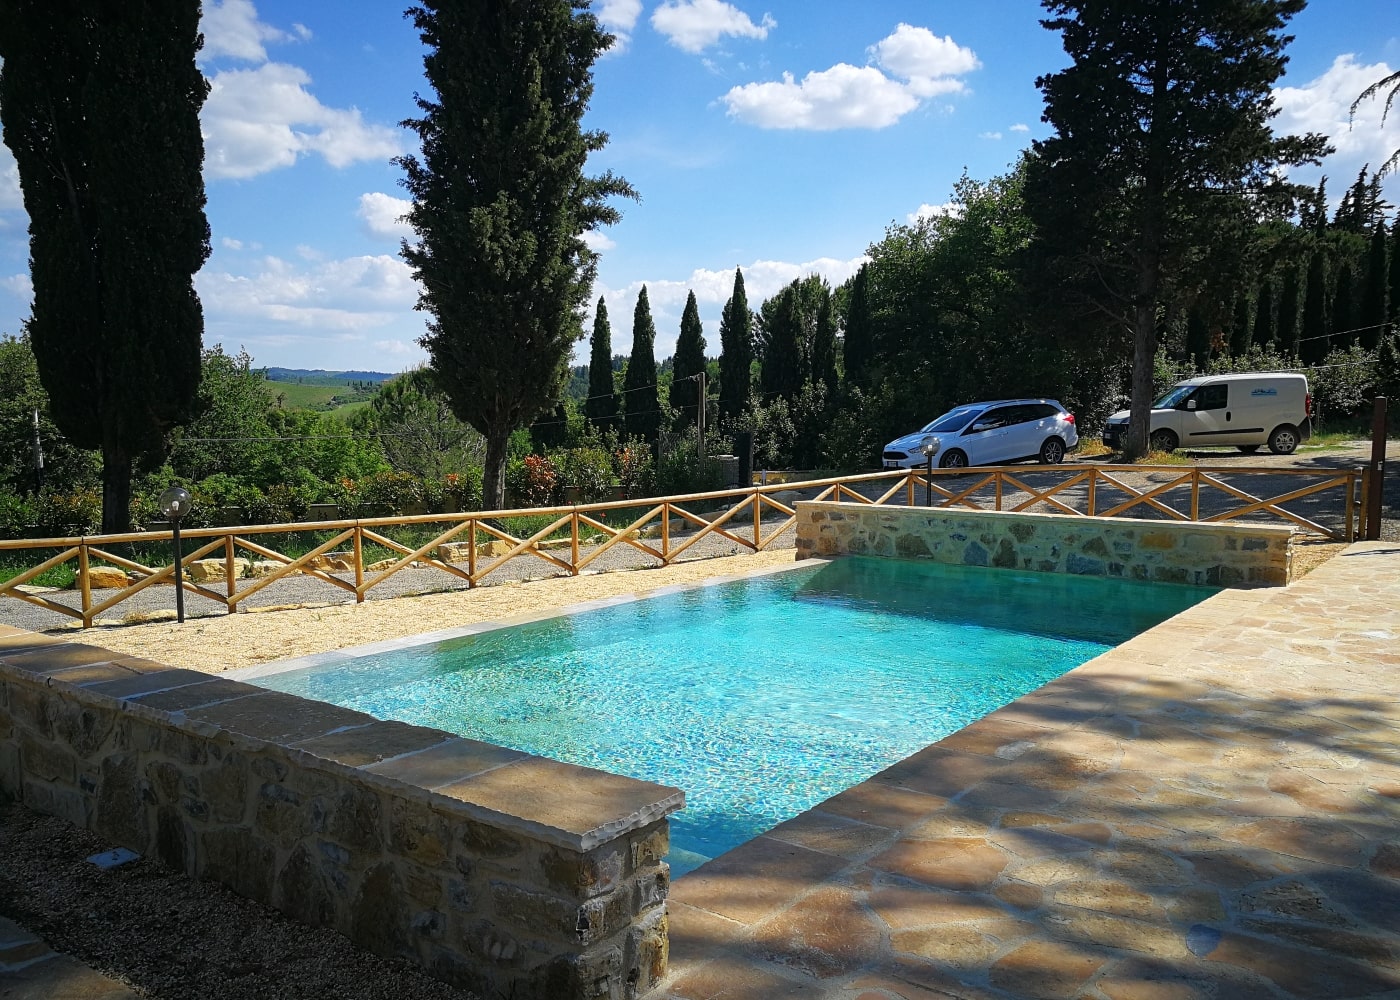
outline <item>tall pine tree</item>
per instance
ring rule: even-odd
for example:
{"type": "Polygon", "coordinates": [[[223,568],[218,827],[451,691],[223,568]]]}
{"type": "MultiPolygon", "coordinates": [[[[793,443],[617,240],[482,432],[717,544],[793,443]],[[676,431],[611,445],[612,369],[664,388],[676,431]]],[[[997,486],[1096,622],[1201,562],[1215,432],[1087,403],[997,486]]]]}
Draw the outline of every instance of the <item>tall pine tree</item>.
{"type": "Polygon", "coordinates": [[[1230,353],[1232,357],[1242,357],[1247,354],[1251,343],[1252,329],[1250,322],[1250,305],[1248,295],[1242,291],[1236,295],[1230,331],[1230,353]]]}
{"type": "Polygon", "coordinates": [[[1146,451],[1160,311],[1202,278],[1203,263],[1251,231],[1257,218],[1252,200],[1270,190],[1277,167],[1316,160],[1327,147],[1322,136],[1275,137],[1269,125],[1275,112],[1271,88],[1284,70],[1285,25],[1304,5],[1303,0],[1223,0],[1146,4],[1138,0],[1041,0],[1053,17],[1042,23],[1060,33],[1072,65],[1036,81],[1045,98],[1044,118],[1056,131],[1050,139],[1036,142],[1024,192],[1043,257],[1057,260],[1078,279],[1066,291],[1113,315],[1132,334],[1131,421],[1125,452],[1132,459],[1146,451]]]}
{"type": "Polygon", "coordinates": [[[1271,278],[1265,277],[1261,283],[1256,306],[1252,339],[1252,344],[1261,349],[1269,347],[1275,340],[1273,293],[1273,283],[1271,278]]]}
{"type": "Polygon", "coordinates": [[[820,290],[820,297],[811,347],[811,381],[825,384],[832,393],[838,386],[836,362],[836,324],[833,312],[833,296],[824,283],[820,290]]]}
{"type": "Polygon", "coordinates": [[[752,390],[751,371],[754,351],[751,313],[748,306],[742,270],[736,268],[733,292],[723,310],[720,328],[721,349],[719,402],[722,417],[729,420],[735,419],[749,409],[752,390]]]}
{"type": "Polygon", "coordinates": [[[202,308],[192,280],[210,253],[202,166],[205,152],[198,117],[210,87],[195,64],[201,41],[197,0],[126,0],[120,3],[74,4],[42,0],[1,0],[0,5],[0,112],[4,141],[13,152],[29,223],[33,308],[27,331],[55,424],[74,444],[103,453],[103,531],[111,533],[128,529],[133,459],[163,449],[166,432],[192,418],[201,376],[202,308]]]}
{"type": "Polygon", "coordinates": [[[632,346],[623,388],[623,404],[626,432],[629,437],[639,437],[655,448],[661,423],[657,370],[654,352],[656,333],[650,309],[647,289],[644,284],[640,291],[634,311],[632,346]]]}
{"type": "Polygon", "coordinates": [[[1292,263],[1285,264],[1277,321],[1277,341],[1279,350],[1288,357],[1297,357],[1299,352],[1299,279],[1297,266],[1292,263]]]}
{"type": "Polygon", "coordinates": [[[1330,330],[1329,347],[1339,349],[1346,349],[1355,341],[1356,315],[1353,269],[1351,261],[1345,259],[1338,270],[1330,315],[1330,330]]]}
{"type": "Polygon", "coordinates": [[[1400,213],[1392,224],[1389,252],[1388,275],[1388,319],[1392,325],[1389,332],[1393,334],[1400,333],[1400,213]]]}
{"type": "Polygon", "coordinates": [[[767,316],[763,331],[763,352],[760,361],[760,387],[765,405],[781,398],[791,402],[795,399],[803,384],[802,358],[803,324],[799,283],[795,281],[783,289],[771,304],[766,303],[763,311],[767,316]]]}
{"type": "Polygon", "coordinates": [[[416,134],[422,153],[398,158],[413,205],[406,215],[419,240],[401,243],[401,252],[422,287],[418,306],[431,316],[422,342],[457,415],[486,437],[482,500],[489,509],[503,504],[507,447],[510,434],[555,404],[575,342],[583,336],[581,317],[598,261],[582,236],[619,218],[608,197],[635,195],[628,183],[610,173],[590,177],[582,173],[589,155],[605,147],[607,135],[580,127],[593,90],[592,65],[613,40],[577,0],[497,0],[491,4],[426,0],[407,11],[428,50],[423,63],[432,94],[415,99],[422,116],[402,123],[416,134]]]}
{"type": "Polygon", "coordinates": [[[1304,299],[1299,353],[1305,364],[1319,364],[1328,354],[1329,326],[1326,309],[1328,298],[1324,252],[1320,249],[1314,249],[1309,260],[1304,299]]]}
{"type": "Polygon", "coordinates": [[[596,306],[590,348],[589,381],[588,397],[585,403],[585,413],[591,424],[603,433],[618,427],[619,404],[614,381],[612,363],[611,330],[605,298],[600,296],[596,306]]]}
{"type": "Polygon", "coordinates": [[[864,389],[869,388],[869,378],[873,355],[873,336],[869,294],[869,264],[863,264],[852,280],[846,313],[843,344],[843,357],[846,383],[848,387],[864,389]]]}
{"type": "Polygon", "coordinates": [[[700,383],[697,376],[705,370],[705,342],[695,294],[691,290],[683,312],[674,360],[670,400],[672,407],[678,410],[676,429],[695,425],[697,421],[700,383]]]}

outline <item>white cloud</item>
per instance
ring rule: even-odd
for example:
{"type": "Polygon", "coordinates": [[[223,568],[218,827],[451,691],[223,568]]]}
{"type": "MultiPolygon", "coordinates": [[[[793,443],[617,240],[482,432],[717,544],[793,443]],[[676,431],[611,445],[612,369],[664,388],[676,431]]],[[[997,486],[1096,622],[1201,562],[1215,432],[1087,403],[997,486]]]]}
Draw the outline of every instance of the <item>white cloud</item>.
{"type": "Polygon", "coordinates": [[[206,39],[200,58],[205,60],[226,57],[254,63],[266,62],[268,58],[264,42],[286,42],[310,38],[310,31],[301,25],[296,25],[294,33],[285,32],[259,20],[255,6],[250,0],[215,0],[204,7],[201,19],[201,29],[206,39]]]}
{"type": "Polygon", "coordinates": [[[270,256],[262,259],[253,273],[203,270],[196,276],[196,285],[210,322],[221,327],[257,325],[270,333],[311,330],[357,334],[396,323],[414,310],[420,291],[407,264],[392,255],[377,255],[299,264],[270,256]]]}
{"type": "Polygon", "coordinates": [[[226,248],[235,251],[239,251],[243,249],[243,243],[239,240],[223,236],[220,240],[221,245],[226,248]]]}
{"type": "Polygon", "coordinates": [[[1028,133],[1030,130],[1029,126],[1023,123],[1018,123],[1010,126],[1009,130],[1012,132],[1021,133],[1028,133]]]}
{"type": "Polygon", "coordinates": [[[373,346],[376,351],[400,357],[409,356],[419,357],[425,355],[423,348],[415,342],[393,339],[395,340],[382,340],[374,342],[373,346]]]}
{"type": "MultiPolygon", "coordinates": [[[[1349,106],[1365,88],[1395,70],[1384,63],[1361,65],[1352,54],[1341,54],[1325,73],[1301,86],[1276,88],[1273,95],[1280,112],[1275,120],[1275,131],[1282,134],[1321,133],[1328,136],[1337,151],[1324,161],[1322,171],[1331,177],[1334,194],[1338,184],[1349,184],[1363,165],[1369,163],[1373,171],[1400,145],[1400,107],[1395,110],[1382,128],[1381,117],[1384,106],[1384,94],[1360,104],[1354,122],[1348,122],[1349,106]]],[[[1318,170],[1312,168],[1296,172],[1300,179],[1315,181],[1318,170]]],[[[1392,192],[1397,182],[1392,177],[1387,183],[1387,190],[1392,192]]]]}
{"type": "Polygon", "coordinates": [[[0,287],[12,295],[23,300],[27,303],[32,301],[33,295],[33,288],[31,276],[27,271],[8,276],[0,279],[0,287]]]}
{"type": "MultiPolygon", "coordinates": [[[[0,142],[0,213],[23,210],[22,190],[20,185],[18,165],[8,147],[0,142]]],[[[0,219],[0,226],[5,225],[0,219]]]]}
{"type": "Polygon", "coordinates": [[[1003,133],[996,131],[980,132],[978,138],[988,140],[999,140],[1003,138],[1003,133]]]}
{"type": "Polygon", "coordinates": [[[748,14],[722,0],[668,0],[654,11],[651,18],[653,28],[667,37],[671,44],[685,51],[698,54],[727,36],[764,39],[772,28],[776,27],[776,21],[766,13],[757,25],[748,14]]]}
{"type": "Polygon", "coordinates": [[[964,92],[967,88],[959,76],[981,67],[973,51],[924,29],[900,23],[894,33],[869,48],[871,57],[881,68],[840,63],[826,70],[809,72],[799,83],[791,73],[784,73],[781,81],[748,84],[733,88],[722,98],[731,116],[762,128],[820,130],[847,128],[881,129],[892,125],[934,96],[964,92]]]}
{"type": "Polygon", "coordinates": [[[254,69],[221,71],[212,78],[212,89],[201,116],[206,146],[205,177],[242,179],[293,165],[300,157],[313,153],[321,155],[332,167],[340,168],[364,160],[387,159],[401,152],[401,138],[398,130],[365,122],[357,109],[334,109],[321,104],[307,88],[311,81],[305,70],[287,64],[268,63],[254,69]]]}
{"type": "Polygon", "coordinates": [[[414,229],[402,218],[412,209],[412,201],[377,192],[360,195],[357,214],[372,235],[397,241],[401,239],[414,239],[414,229]]]}
{"type": "Polygon", "coordinates": [[[784,73],[781,82],[752,83],[733,88],[723,97],[730,115],[749,124],[771,129],[831,130],[845,128],[881,129],[891,125],[918,106],[919,98],[904,85],[892,80],[873,67],[856,67],[842,63],[827,70],[809,73],[799,84],[790,73],[784,73]]]}
{"type": "Polygon", "coordinates": [[[625,50],[631,39],[631,34],[642,11],[642,0],[602,0],[596,14],[598,20],[603,27],[616,37],[608,52],[619,53],[625,50]]]}
{"type": "Polygon", "coordinates": [[[909,225],[915,225],[921,221],[942,217],[957,218],[962,215],[963,209],[961,205],[952,201],[936,205],[925,203],[921,204],[915,212],[909,213],[906,217],[909,225]]]}
{"type": "Polygon", "coordinates": [[[602,232],[596,231],[587,231],[582,234],[582,240],[589,249],[597,253],[613,249],[617,246],[615,241],[602,232]]]}

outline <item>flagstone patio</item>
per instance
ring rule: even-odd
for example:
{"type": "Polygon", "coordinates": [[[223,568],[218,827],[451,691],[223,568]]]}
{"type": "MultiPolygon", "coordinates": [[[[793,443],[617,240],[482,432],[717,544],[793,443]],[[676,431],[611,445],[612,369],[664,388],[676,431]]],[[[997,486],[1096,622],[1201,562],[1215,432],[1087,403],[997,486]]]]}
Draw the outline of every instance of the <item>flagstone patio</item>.
{"type": "Polygon", "coordinates": [[[1224,592],[675,882],[670,896],[671,972],[654,997],[732,1000],[1045,997],[1157,1000],[1194,997],[1400,997],[1400,704],[1394,695],[1400,659],[1400,544],[1359,543],[1287,589],[1224,592]]]}

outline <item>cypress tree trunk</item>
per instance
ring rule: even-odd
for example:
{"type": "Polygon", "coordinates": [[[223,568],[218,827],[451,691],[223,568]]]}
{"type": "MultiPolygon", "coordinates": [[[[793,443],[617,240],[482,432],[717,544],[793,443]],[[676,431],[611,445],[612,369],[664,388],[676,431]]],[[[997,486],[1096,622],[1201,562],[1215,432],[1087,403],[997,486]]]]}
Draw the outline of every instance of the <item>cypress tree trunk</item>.
{"type": "Polygon", "coordinates": [[[132,458],[120,442],[115,433],[104,434],[102,475],[103,487],[102,534],[118,534],[127,531],[130,526],[130,509],[132,458]]]}

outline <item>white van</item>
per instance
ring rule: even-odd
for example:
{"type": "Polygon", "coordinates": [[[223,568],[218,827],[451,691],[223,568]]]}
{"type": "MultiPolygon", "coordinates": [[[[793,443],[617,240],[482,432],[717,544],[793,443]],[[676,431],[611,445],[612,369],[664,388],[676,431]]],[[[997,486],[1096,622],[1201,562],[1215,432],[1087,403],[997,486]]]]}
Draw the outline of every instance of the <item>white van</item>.
{"type": "MultiPolygon", "coordinates": [[[[1231,445],[1248,454],[1266,444],[1274,454],[1290,454],[1311,435],[1311,400],[1305,376],[1297,373],[1252,373],[1196,377],[1178,383],[1153,403],[1150,427],[1151,448],[1169,452],[1179,447],[1195,448],[1231,445]]],[[[1109,417],[1103,433],[1104,445],[1119,450],[1126,439],[1130,411],[1122,410],[1109,417]]]]}

